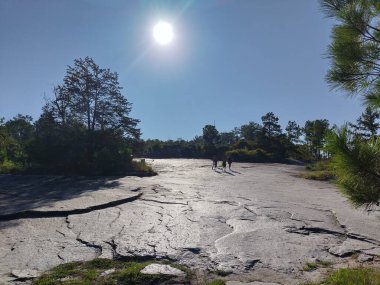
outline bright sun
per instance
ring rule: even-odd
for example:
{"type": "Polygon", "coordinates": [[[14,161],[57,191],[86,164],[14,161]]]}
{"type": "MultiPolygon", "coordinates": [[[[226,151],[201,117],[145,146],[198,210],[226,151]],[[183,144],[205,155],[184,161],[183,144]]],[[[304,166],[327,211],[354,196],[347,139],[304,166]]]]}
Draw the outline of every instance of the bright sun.
{"type": "Polygon", "coordinates": [[[172,26],[170,23],[162,21],[160,21],[154,26],[153,31],[153,36],[157,43],[161,45],[167,45],[171,43],[173,39],[174,35],[172,26]]]}

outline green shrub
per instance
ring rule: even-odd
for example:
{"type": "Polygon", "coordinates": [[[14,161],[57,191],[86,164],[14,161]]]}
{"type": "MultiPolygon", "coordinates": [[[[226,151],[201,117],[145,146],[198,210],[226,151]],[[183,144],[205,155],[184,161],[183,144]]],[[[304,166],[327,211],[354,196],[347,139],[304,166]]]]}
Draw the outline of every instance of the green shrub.
{"type": "Polygon", "coordinates": [[[330,160],[320,160],[306,165],[306,169],[312,171],[329,171],[333,170],[333,167],[330,160]]]}
{"type": "Polygon", "coordinates": [[[270,154],[259,148],[254,150],[241,149],[237,149],[225,152],[227,156],[231,156],[234,161],[241,162],[268,162],[273,161],[273,156],[270,154]]]}
{"type": "Polygon", "coordinates": [[[24,170],[24,168],[21,164],[17,163],[13,163],[15,162],[8,160],[6,160],[2,162],[4,163],[0,163],[0,173],[5,174],[15,173],[20,172],[24,170]]]}
{"type": "Polygon", "coordinates": [[[304,271],[312,271],[318,268],[324,267],[322,268],[328,267],[334,264],[333,263],[332,261],[324,260],[320,260],[322,261],[311,262],[307,262],[305,266],[303,268],[304,271]]]}
{"type": "Polygon", "coordinates": [[[355,268],[353,269],[341,269],[335,272],[328,277],[326,281],[327,285],[380,285],[380,269],[364,268],[355,268]]]}
{"type": "Polygon", "coordinates": [[[307,179],[313,180],[326,181],[331,180],[335,178],[335,172],[330,160],[320,160],[322,161],[317,161],[306,165],[306,169],[310,171],[305,173],[300,174],[301,177],[307,179]]]}
{"type": "Polygon", "coordinates": [[[343,191],[357,207],[363,205],[370,206],[373,204],[379,204],[380,200],[380,138],[367,140],[363,140],[351,136],[345,127],[341,129],[330,133],[327,139],[327,148],[332,155],[332,164],[337,177],[337,181],[343,191]]]}
{"type": "Polygon", "coordinates": [[[333,172],[326,170],[322,171],[314,171],[303,173],[302,172],[301,177],[307,179],[312,180],[325,181],[332,180],[335,176],[333,172]]]}
{"type": "Polygon", "coordinates": [[[314,282],[302,283],[302,285],[380,285],[380,268],[367,268],[361,267],[359,268],[351,268],[341,269],[337,271],[333,272],[326,278],[320,282],[314,282]]]}

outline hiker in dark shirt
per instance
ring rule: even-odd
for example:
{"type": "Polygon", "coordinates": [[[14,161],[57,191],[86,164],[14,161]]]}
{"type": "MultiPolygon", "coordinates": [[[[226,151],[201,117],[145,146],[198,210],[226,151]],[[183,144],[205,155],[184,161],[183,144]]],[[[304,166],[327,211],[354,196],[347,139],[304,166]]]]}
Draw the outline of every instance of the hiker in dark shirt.
{"type": "Polygon", "coordinates": [[[213,164],[212,169],[216,169],[217,167],[217,158],[215,155],[213,158],[213,164]]]}
{"type": "Polygon", "coordinates": [[[226,160],[227,159],[223,158],[222,164],[223,170],[224,173],[226,169],[226,160]]]}
{"type": "Polygon", "coordinates": [[[227,160],[229,168],[230,171],[231,169],[232,159],[230,155],[227,160]]]}

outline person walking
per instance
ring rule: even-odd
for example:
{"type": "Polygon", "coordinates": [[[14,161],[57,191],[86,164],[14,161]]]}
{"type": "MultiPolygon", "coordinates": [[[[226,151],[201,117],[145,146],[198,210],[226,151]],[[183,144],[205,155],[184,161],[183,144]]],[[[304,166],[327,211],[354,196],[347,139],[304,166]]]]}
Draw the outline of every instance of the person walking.
{"type": "Polygon", "coordinates": [[[217,161],[218,163],[217,158],[215,155],[213,158],[213,162],[212,169],[217,169],[217,161]]]}
{"type": "Polygon", "coordinates": [[[226,170],[226,160],[224,157],[222,163],[223,172],[227,171],[226,170]]]}
{"type": "Polygon", "coordinates": [[[230,171],[231,169],[232,159],[230,155],[227,160],[229,168],[230,171]]]}

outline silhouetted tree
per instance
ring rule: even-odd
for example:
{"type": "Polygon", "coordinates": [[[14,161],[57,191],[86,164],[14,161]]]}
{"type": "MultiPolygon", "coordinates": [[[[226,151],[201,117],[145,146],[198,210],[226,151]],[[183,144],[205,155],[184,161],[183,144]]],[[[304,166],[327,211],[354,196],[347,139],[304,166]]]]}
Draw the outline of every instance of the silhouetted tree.
{"type": "Polygon", "coordinates": [[[64,77],[64,83],[56,87],[54,90],[55,97],[46,107],[50,112],[64,124],[69,120],[74,120],[81,123],[87,127],[87,131],[92,133],[98,130],[110,129],[117,132],[122,132],[124,136],[131,136],[135,138],[139,138],[140,132],[136,127],[139,120],[130,118],[131,105],[121,93],[122,87],[119,86],[118,78],[118,74],[107,69],[102,69],[95,63],[93,59],[87,57],[84,59],[76,59],[73,66],[69,66],[64,77]]]}
{"type": "Polygon", "coordinates": [[[220,145],[225,146],[231,145],[237,142],[238,141],[238,137],[236,135],[233,131],[229,132],[221,132],[219,135],[219,137],[220,145]]]}
{"type": "Polygon", "coordinates": [[[203,139],[206,156],[210,157],[216,154],[216,146],[219,142],[219,133],[214,125],[205,125],[205,127],[203,129],[203,139]]]}
{"type": "Polygon", "coordinates": [[[101,69],[90,57],[75,60],[73,66],[69,66],[62,85],[57,86],[54,90],[55,97],[44,106],[42,115],[36,123],[36,133],[35,138],[28,149],[34,168],[42,169],[46,171],[57,173],[110,174],[122,174],[131,166],[132,150],[140,135],[140,131],[137,127],[138,120],[130,118],[131,105],[121,93],[122,88],[119,86],[117,73],[113,73],[108,69],[101,69]]]}
{"type": "Polygon", "coordinates": [[[270,139],[273,137],[280,136],[282,132],[281,127],[279,124],[279,118],[274,115],[273,112],[270,112],[261,117],[261,118],[263,125],[263,131],[264,135],[268,137],[270,139]]]}

